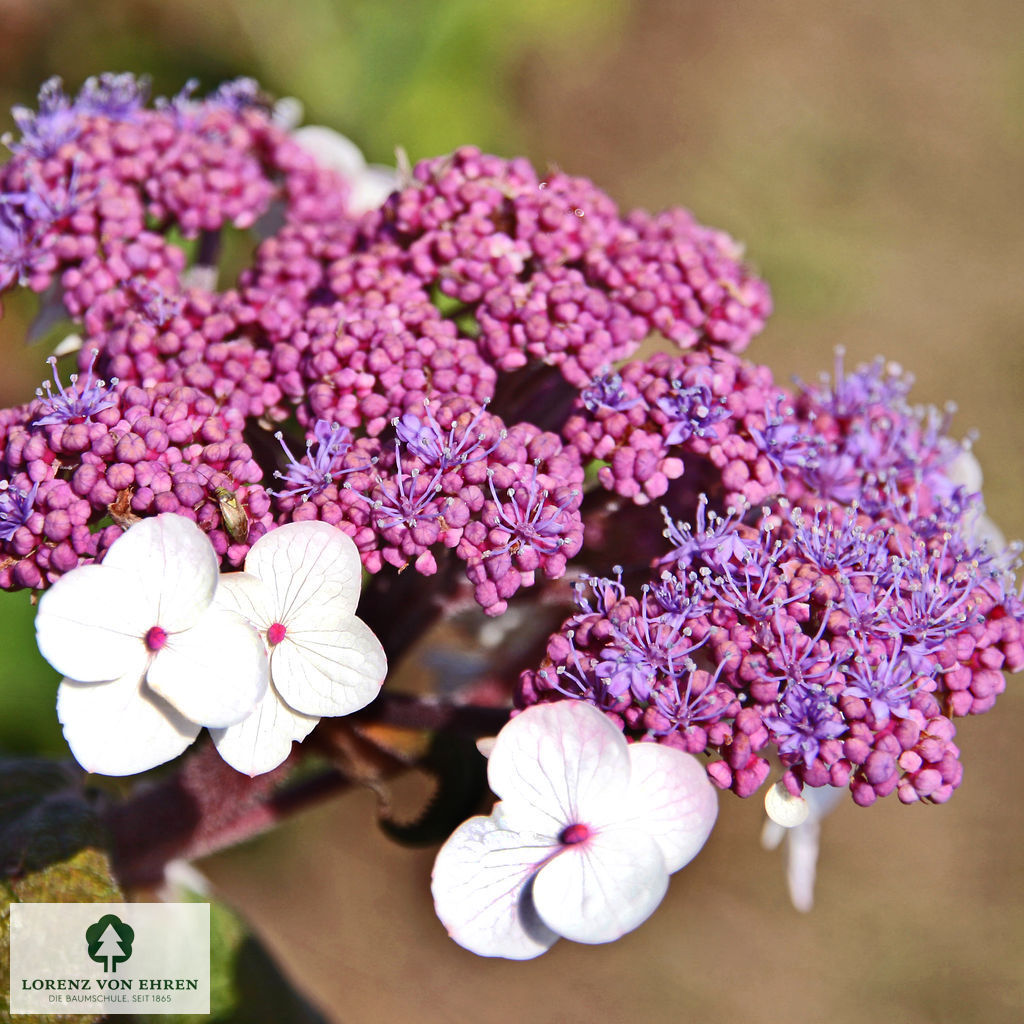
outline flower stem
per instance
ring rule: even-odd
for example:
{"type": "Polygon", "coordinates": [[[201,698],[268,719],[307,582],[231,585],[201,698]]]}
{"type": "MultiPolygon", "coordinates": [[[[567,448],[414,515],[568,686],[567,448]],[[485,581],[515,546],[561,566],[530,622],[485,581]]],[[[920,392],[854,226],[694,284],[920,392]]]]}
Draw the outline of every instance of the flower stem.
{"type": "Polygon", "coordinates": [[[358,722],[391,725],[405,728],[422,729],[478,737],[495,735],[508,720],[510,711],[506,708],[446,704],[436,699],[426,699],[406,694],[383,694],[363,711],[357,713],[354,717],[358,722]]]}
{"type": "MultiPolygon", "coordinates": [[[[288,782],[302,757],[300,750],[270,773],[250,778],[228,766],[208,742],[186,758],[175,775],[107,809],[104,820],[112,839],[114,872],[126,889],[160,884],[168,861],[202,857],[247,840],[267,830],[293,814],[348,789],[354,780],[335,767],[288,782]]],[[[352,718],[360,722],[477,736],[494,735],[508,718],[508,709],[467,705],[455,706],[402,694],[382,694],[374,703],[352,718]]]]}
{"type": "Polygon", "coordinates": [[[313,794],[305,791],[292,794],[280,787],[295,765],[291,758],[272,772],[251,779],[239,773],[223,762],[210,742],[188,757],[177,774],[109,809],[104,819],[112,839],[114,872],[125,888],[160,884],[166,863],[177,858],[191,859],[209,854],[265,831],[282,818],[329,791],[336,792],[348,784],[337,771],[333,779],[323,778],[313,794]]]}

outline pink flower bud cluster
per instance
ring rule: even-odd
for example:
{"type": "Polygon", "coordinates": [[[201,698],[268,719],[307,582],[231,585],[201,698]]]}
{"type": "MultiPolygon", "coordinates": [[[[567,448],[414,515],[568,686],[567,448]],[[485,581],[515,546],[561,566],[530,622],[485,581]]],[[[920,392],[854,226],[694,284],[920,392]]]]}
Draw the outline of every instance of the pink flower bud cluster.
{"type": "MultiPolygon", "coordinates": [[[[345,184],[336,176],[327,174],[271,120],[268,111],[257,103],[228,103],[220,93],[201,101],[181,97],[156,109],[146,109],[141,89],[134,104],[108,105],[94,103],[84,96],[66,106],[74,128],[73,138],[46,144],[34,139],[12,146],[15,156],[3,168],[2,192],[33,196],[23,218],[37,230],[39,248],[52,252],[63,270],[90,255],[118,253],[147,230],[155,238],[172,226],[188,239],[230,225],[246,229],[269,210],[273,201],[280,201],[285,219],[310,220],[318,203],[327,205],[318,212],[338,216],[344,209],[345,184]]],[[[59,81],[44,88],[59,89],[59,81]]]]}
{"type": "Polygon", "coordinates": [[[500,371],[511,371],[537,359],[558,367],[570,383],[583,387],[602,367],[629,356],[651,331],[663,331],[683,348],[703,341],[739,349],[761,328],[770,306],[767,290],[740,262],[738,248],[726,236],[701,227],[684,211],[673,211],[654,219],[640,212],[622,220],[613,201],[587,181],[555,172],[542,179],[525,160],[504,161],[467,146],[448,156],[417,165],[413,183],[360,224],[364,246],[384,243],[396,262],[451,300],[454,313],[473,319],[481,349],[500,371]]]}
{"type": "Polygon", "coordinates": [[[312,223],[340,223],[343,235],[353,227],[346,213],[347,184],[336,174],[323,169],[273,121],[257,92],[223,87],[205,100],[193,100],[189,90],[152,110],[145,107],[145,87],[128,76],[104,76],[87,84],[76,101],[63,96],[58,79],[44,86],[41,114],[17,118],[25,134],[0,172],[0,288],[19,282],[41,292],[54,282],[55,297],[86,328],[87,347],[100,349],[99,372],[148,385],[156,381],[195,384],[228,399],[249,416],[280,409],[280,388],[272,381],[269,351],[257,325],[259,311],[235,292],[211,293],[224,228],[248,229],[265,221],[299,234],[312,223]],[[203,271],[191,286],[185,277],[187,243],[190,239],[194,266],[203,271]],[[60,114],[60,133],[49,125],[60,114]]]}
{"type": "Polygon", "coordinates": [[[86,315],[89,341],[102,338],[101,360],[107,374],[148,387],[160,382],[198,388],[237,410],[241,416],[283,418],[281,383],[275,378],[270,349],[240,330],[244,318],[237,317],[237,296],[231,292],[218,294],[195,288],[180,292],[137,280],[129,282],[109,304],[105,295],[86,315]],[[121,307],[115,314],[109,307],[115,304],[121,307]],[[96,330],[99,321],[106,326],[96,330]]]}
{"type": "Polygon", "coordinates": [[[687,210],[674,208],[652,216],[645,211],[635,211],[627,217],[623,229],[605,252],[596,254],[588,262],[588,269],[631,309],[643,317],[650,331],[659,332],[684,350],[704,340],[738,352],[761,330],[772,308],[768,288],[742,266],[742,248],[725,233],[699,225],[687,210]]]}
{"type": "Polygon", "coordinates": [[[289,337],[278,342],[271,353],[276,377],[297,409],[300,422],[307,424],[325,418],[376,437],[395,419],[432,396],[462,394],[481,404],[494,396],[496,371],[481,355],[474,340],[460,335],[455,324],[441,316],[418,280],[369,255],[359,255],[329,267],[331,290],[345,298],[311,308],[289,337]]]}
{"type": "Polygon", "coordinates": [[[5,496],[13,491],[32,496],[31,506],[4,542],[4,563],[0,570],[0,588],[41,587],[88,560],[98,559],[129,524],[144,516],[173,512],[199,523],[210,537],[216,551],[230,565],[240,566],[251,544],[271,526],[270,499],[259,483],[263,475],[242,435],[243,419],[235,410],[221,408],[214,398],[197,390],[164,383],[149,388],[120,384],[108,392],[95,410],[56,410],[53,398],[44,394],[24,407],[6,411],[0,431],[0,478],[6,482],[5,496]],[[248,519],[246,535],[227,528],[216,489],[230,491],[248,519]]]}
{"type": "Polygon", "coordinates": [[[753,438],[765,422],[765,411],[778,395],[768,369],[741,359],[729,350],[693,348],[676,357],[660,352],[644,361],[629,361],[619,373],[600,376],[582,391],[576,410],[563,427],[564,438],[578,449],[583,457],[603,461],[597,478],[604,487],[641,505],[663,497],[672,481],[701,465],[721,481],[725,505],[761,504],[781,491],[777,469],[753,438]]]}

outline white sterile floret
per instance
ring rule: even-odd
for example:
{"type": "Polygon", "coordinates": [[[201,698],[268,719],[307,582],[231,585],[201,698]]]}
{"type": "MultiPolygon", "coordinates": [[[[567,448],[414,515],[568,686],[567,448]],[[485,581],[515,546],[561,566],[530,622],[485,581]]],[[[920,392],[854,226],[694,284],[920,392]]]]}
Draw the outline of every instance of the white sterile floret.
{"type": "Polygon", "coordinates": [[[351,189],[347,206],[352,214],[359,214],[380,207],[390,194],[398,188],[398,172],[393,168],[382,165],[367,164],[362,153],[356,144],[336,131],[325,126],[307,125],[293,131],[293,139],[323,167],[338,172],[348,183],[351,189]]]}
{"type": "Polygon", "coordinates": [[[977,501],[968,509],[965,521],[967,536],[976,543],[984,543],[992,554],[999,555],[1006,552],[1009,546],[1005,536],[995,522],[986,513],[981,500],[983,477],[980,463],[968,448],[963,448],[946,468],[946,474],[952,484],[961,486],[971,495],[977,495],[977,501]]]}
{"type": "Polygon", "coordinates": [[[842,788],[825,786],[821,787],[805,787],[802,798],[808,809],[803,821],[791,827],[786,827],[770,816],[764,825],[761,836],[762,847],[773,850],[785,840],[787,883],[792,904],[797,910],[808,912],[813,908],[816,871],[819,848],[821,820],[833,810],[846,790],[842,788]]]}
{"type": "Polygon", "coordinates": [[[76,353],[82,348],[83,340],[79,334],[69,334],[61,341],[55,347],[52,354],[57,357],[61,357],[76,353]]]}
{"type": "Polygon", "coordinates": [[[325,126],[309,125],[299,127],[304,115],[304,104],[294,97],[283,97],[275,103],[272,117],[278,126],[292,134],[293,139],[323,167],[337,172],[348,181],[351,191],[348,203],[349,212],[357,215],[380,206],[391,193],[404,186],[400,182],[398,169],[383,165],[367,164],[361,151],[355,143],[335,130],[325,126]]]}
{"type": "Polygon", "coordinates": [[[224,727],[244,720],[263,697],[267,687],[267,657],[259,636],[243,616],[212,604],[219,579],[217,556],[206,534],[188,518],[166,513],[135,524],[110,547],[101,564],[86,565],[66,573],[41,597],[36,620],[37,642],[43,657],[65,677],[58,690],[57,713],[74,756],[87,771],[110,775],[126,775],[147,770],[180,754],[196,737],[203,726],[224,727]]]}
{"type": "Polygon", "coordinates": [[[243,722],[211,732],[220,755],[233,767],[250,775],[265,773],[287,759],[293,741],[303,740],[322,717],[347,715],[365,706],[378,695],[387,671],[386,655],[377,637],[355,614],[361,583],[361,562],[353,540],[341,530],[324,522],[308,521],[283,525],[260,538],[248,552],[243,572],[222,575],[215,603],[243,615],[257,628],[269,651],[270,684],[261,702],[243,722]]]}
{"type": "Polygon", "coordinates": [[[530,707],[501,729],[488,758],[488,779],[499,800],[489,817],[477,816],[462,824],[440,850],[433,869],[432,888],[436,912],[453,940],[476,954],[526,960],[542,954],[561,936],[585,943],[611,942],[637,927],[652,914],[666,892],[669,874],[688,864],[707,840],[717,815],[717,795],[698,759],[677,749],[652,743],[630,744],[602,712],[584,702],[566,701],[530,707]]]}
{"type": "Polygon", "coordinates": [[[961,448],[946,468],[946,473],[950,481],[955,485],[963,486],[968,493],[975,494],[982,492],[983,479],[982,468],[977,458],[969,448],[961,448]]]}

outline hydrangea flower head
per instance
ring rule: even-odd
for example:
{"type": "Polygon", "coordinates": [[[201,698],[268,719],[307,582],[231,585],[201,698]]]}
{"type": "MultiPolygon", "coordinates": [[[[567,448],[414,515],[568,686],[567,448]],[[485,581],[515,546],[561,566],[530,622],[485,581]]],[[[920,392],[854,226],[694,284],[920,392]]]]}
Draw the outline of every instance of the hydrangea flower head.
{"type": "Polygon", "coordinates": [[[654,911],[667,890],[668,876],[692,860],[707,839],[718,813],[715,792],[698,760],[685,752],[651,743],[629,745],[614,724],[594,707],[574,700],[530,707],[501,730],[489,756],[489,785],[501,798],[490,816],[472,818],[457,829],[439,852],[434,868],[432,889],[438,915],[455,941],[479,955],[528,960],[546,951],[560,936],[587,943],[610,942],[639,926],[654,911]]]}
{"type": "MultiPolygon", "coordinates": [[[[367,167],[353,145],[323,128],[296,129],[298,103],[275,106],[251,78],[149,105],[147,82],[129,75],[98,75],[71,98],[53,78],[33,111],[14,112],[21,137],[0,170],[0,292],[26,286],[44,297],[38,325],[72,317],[80,375],[66,387],[56,375],[27,406],[0,411],[0,589],[44,589],[39,645],[65,676],[58,709],[74,753],[91,768],[123,774],[172,758],[206,725],[226,761],[249,775],[273,769],[324,715],[349,714],[375,698],[386,668],[383,648],[355,615],[361,572],[369,573],[368,615],[394,656],[432,620],[475,604],[525,635],[487,681],[524,710],[497,742],[491,773],[499,808],[459,829],[440,856],[434,879],[439,912],[460,943],[488,955],[535,957],[559,935],[599,942],[630,930],[655,907],[668,873],[700,845],[714,815],[707,781],[747,798],[762,788],[777,755],[788,795],[846,791],[862,806],[893,793],[904,803],[948,801],[962,778],[955,718],[987,712],[1024,659],[1024,605],[1014,577],[1020,559],[983,516],[980,475],[966,443],[949,438],[950,416],[909,404],[910,377],[883,360],[847,372],[841,352],[831,377],[789,390],[743,354],[771,311],[770,296],[734,241],[679,210],[627,213],[590,181],[464,148],[395,173],[367,167]],[[208,616],[230,616],[245,652],[212,652],[208,616]],[[257,245],[237,274],[232,234],[252,230],[257,245]],[[571,610],[565,578],[590,581],[571,610]],[[563,609],[538,665],[529,655],[563,609]]],[[[811,865],[813,816],[792,831],[789,846],[811,865]]]]}
{"type": "Polygon", "coordinates": [[[291,522],[270,532],[254,544],[245,561],[245,572],[224,574],[214,602],[218,607],[240,613],[257,628],[269,651],[270,686],[250,715],[240,722],[212,732],[220,755],[237,770],[253,775],[268,771],[288,757],[293,740],[303,740],[322,716],[342,716],[360,709],[377,696],[387,671],[387,659],[379,640],[355,614],[361,583],[361,565],[356,545],[346,533],[322,521],[291,522]]]}
{"type": "Polygon", "coordinates": [[[72,752],[86,770],[109,775],[125,775],[147,770],[180,754],[196,737],[203,726],[225,727],[245,719],[267,689],[267,658],[259,635],[239,613],[213,604],[218,582],[218,560],[209,539],[193,522],[170,513],[138,522],[110,547],[102,564],[81,566],[64,575],[41,598],[36,619],[37,642],[44,657],[65,677],[58,690],[57,711],[72,752]]]}

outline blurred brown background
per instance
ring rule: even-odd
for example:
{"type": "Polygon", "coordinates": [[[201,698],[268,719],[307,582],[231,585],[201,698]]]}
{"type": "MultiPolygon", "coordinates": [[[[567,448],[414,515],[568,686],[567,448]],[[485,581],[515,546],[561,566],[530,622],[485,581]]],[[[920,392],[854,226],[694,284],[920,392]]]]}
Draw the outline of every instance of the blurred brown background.
{"type": "MultiPolygon", "coordinates": [[[[415,159],[470,142],[592,177],[626,207],[682,204],[741,239],[774,290],[777,314],[747,354],[772,366],[780,380],[831,368],[833,346],[844,343],[853,362],[882,354],[914,370],[922,403],[958,402],[957,431],[978,428],[989,510],[1010,537],[1024,535],[1024,413],[1020,398],[1024,355],[1024,5],[1012,0],[859,0],[855,3],[733,0],[521,0],[509,10],[478,0],[177,1],[0,0],[0,107],[32,102],[39,82],[57,72],[73,87],[98,70],[149,71],[159,92],[173,92],[192,74],[209,86],[226,75],[253,74],[274,94],[300,96],[311,120],[341,128],[380,161],[402,144],[415,159]]],[[[223,894],[246,913],[314,1001],[334,1022],[662,1022],[997,1024],[1024,1021],[1024,812],[1020,795],[1024,706],[1019,680],[1014,680],[993,714],[961,723],[965,784],[947,807],[902,807],[892,797],[866,812],[846,803],[825,823],[816,911],[801,916],[787,904],[780,856],[759,849],[760,802],[723,798],[720,823],[699,860],[675,877],[665,905],[640,931],[608,947],[559,946],[527,965],[479,960],[449,942],[431,912],[428,883],[433,852],[399,849],[375,833],[372,795],[356,793],[203,866],[223,894]]],[[[4,401],[24,400],[41,378],[43,353],[21,348],[26,309],[14,305],[1,325],[4,401]]]]}

